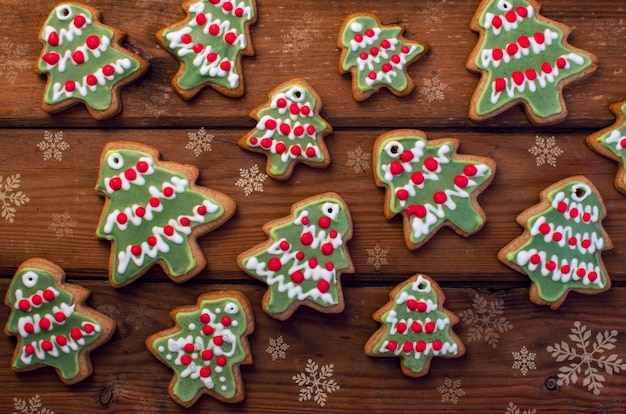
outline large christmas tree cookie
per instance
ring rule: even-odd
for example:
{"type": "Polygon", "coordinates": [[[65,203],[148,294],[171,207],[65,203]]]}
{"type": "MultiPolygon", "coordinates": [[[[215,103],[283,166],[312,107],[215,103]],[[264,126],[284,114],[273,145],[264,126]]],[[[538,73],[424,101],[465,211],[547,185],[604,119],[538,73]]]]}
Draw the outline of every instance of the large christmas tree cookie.
{"type": "Polygon", "coordinates": [[[569,291],[595,295],[610,289],[611,281],[601,257],[601,252],[612,248],[612,244],[602,225],[602,221],[606,214],[602,199],[598,191],[589,180],[581,175],[564,179],[548,187],[540,194],[541,202],[521,213],[517,219],[518,224],[524,228],[525,232],[499,251],[498,258],[505,264],[520,272],[528,275],[532,282],[530,293],[530,300],[539,305],[548,305],[555,310],[563,303],[569,291]]]}
{"type": "Polygon", "coordinates": [[[106,199],[96,233],[98,237],[112,241],[109,278],[112,286],[121,287],[137,279],[155,263],[159,264],[174,282],[183,282],[199,273],[207,262],[197,243],[197,237],[218,227],[233,215],[236,207],[234,201],[220,192],[195,185],[199,172],[196,166],[160,161],[157,149],[134,143],[114,142],[107,144],[102,153],[99,178],[95,189],[106,199]]]}
{"type": "Polygon", "coordinates": [[[470,118],[479,121],[492,117],[519,103],[523,104],[528,116],[533,123],[539,125],[552,124],[564,120],[567,116],[562,90],[566,85],[590,76],[597,69],[596,58],[593,54],[569,45],[567,41],[570,31],[569,27],[539,15],[540,4],[534,0],[483,0],[471,22],[470,28],[480,34],[480,38],[467,63],[467,69],[482,75],[470,105],[470,118]]]}
{"type": "Polygon", "coordinates": [[[614,104],[610,106],[611,111],[616,115],[617,119],[613,125],[587,137],[586,142],[593,150],[606,157],[615,161],[618,165],[618,170],[615,180],[615,186],[617,190],[626,195],[626,180],[624,164],[626,161],[626,101],[614,104]]]}
{"type": "Polygon", "coordinates": [[[17,371],[28,371],[47,366],[54,367],[63,383],[73,384],[83,380],[93,374],[93,367],[89,356],[91,351],[99,347],[110,339],[117,325],[113,320],[85,305],[85,301],[91,293],[81,286],[65,283],[65,272],[52,262],[37,257],[26,261],[18,268],[5,296],[5,303],[11,310],[5,329],[5,334],[17,336],[18,342],[12,359],[12,368],[17,371]]]}
{"type": "Polygon", "coordinates": [[[355,100],[362,102],[384,86],[396,96],[406,96],[414,89],[414,83],[407,71],[409,66],[423,56],[428,51],[428,46],[422,43],[408,40],[403,37],[404,27],[400,25],[383,26],[377,16],[366,13],[355,13],[346,17],[340,30],[337,45],[341,52],[339,67],[339,74],[351,72],[352,76],[352,93],[355,100]]]}
{"type": "Polygon", "coordinates": [[[170,396],[177,402],[185,407],[191,407],[204,393],[225,402],[237,402],[244,399],[244,390],[239,365],[253,363],[247,338],[254,330],[254,317],[249,303],[244,295],[236,291],[208,292],[200,296],[196,305],[176,308],[171,313],[171,317],[177,324],[173,327],[156,333],[147,338],[146,343],[148,349],[155,357],[174,371],[169,387],[170,396]]]}
{"type": "Polygon", "coordinates": [[[332,131],[331,126],[318,114],[322,107],[321,99],[312,87],[305,81],[301,79],[295,79],[280,85],[269,94],[270,100],[251,112],[251,116],[258,120],[256,127],[238,141],[240,148],[265,154],[267,158],[267,174],[276,179],[289,179],[296,163],[300,162],[312,167],[319,168],[326,167],[330,162],[330,156],[323,138],[332,131]]]}
{"type": "Polygon", "coordinates": [[[265,242],[239,255],[238,262],[241,269],[268,285],[268,289],[263,298],[263,308],[271,316],[280,320],[287,320],[299,306],[303,304],[324,313],[340,313],[344,308],[344,301],[340,281],[340,277],[343,272],[354,272],[346,243],[352,236],[352,223],[350,213],[344,201],[336,193],[325,193],[301,201],[292,206],[291,215],[265,224],[263,229],[270,238],[265,242]]]}
{"type": "Polygon", "coordinates": [[[495,162],[489,158],[470,155],[460,155],[456,153],[459,143],[456,139],[427,140],[425,134],[418,130],[396,130],[380,135],[374,145],[374,175],[377,186],[386,188],[384,211],[385,216],[388,220],[401,212],[403,216],[405,240],[408,249],[416,249],[425,243],[443,226],[448,226],[460,235],[468,236],[480,230],[485,223],[486,217],[476,198],[492,181],[495,171],[495,162]]]}
{"type": "Polygon", "coordinates": [[[120,88],[133,81],[147,71],[149,64],[139,56],[123,48],[119,44],[126,35],[122,32],[100,23],[100,14],[96,9],[74,3],[64,3],[57,6],[48,17],[40,33],[40,40],[44,46],[37,63],[37,72],[49,75],[43,99],[43,109],[49,112],[58,112],[80,103],[84,103],[92,117],[99,119],[105,119],[115,115],[121,111],[120,88]]]}
{"type": "Polygon", "coordinates": [[[431,361],[433,357],[458,358],[465,354],[465,348],[460,338],[453,332],[452,327],[459,322],[458,316],[443,307],[445,296],[435,281],[426,275],[416,274],[392,290],[389,296],[391,301],[374,313],[373,319],[383,325],[370,337],[365,346],[365,354],[376,357],[400,357],[402,373],[411,377],[421,377],[428,373],[431,361]]]}
{"type": "Polygon", "coordinates": [[[180,61],[180,67],[172,81],[172,86],[183,99],[189,100],[207,85],[227,96],[234,97],[242,96],[244,92],[244,84],[242,72],[241,55],[252,56],[254,52],[250,40],[249,25],[255,22],[257,17],[255,0],[189,0],[182,5],[188,16],[183,20],[158,31],[156,37],[166,50],[180,61]]]}

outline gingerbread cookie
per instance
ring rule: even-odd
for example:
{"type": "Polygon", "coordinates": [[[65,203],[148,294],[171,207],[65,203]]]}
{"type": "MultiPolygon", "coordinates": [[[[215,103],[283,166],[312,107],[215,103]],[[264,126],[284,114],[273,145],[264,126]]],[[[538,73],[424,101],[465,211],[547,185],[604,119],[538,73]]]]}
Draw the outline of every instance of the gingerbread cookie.
{"type": "Polygon", "coordinates": [[[454,231],[463,236],[468,236],[480,230],[485,223],[486,217],[476,198],[492,181],[495,171],[495,162],[489,158],[470,155],[460,155],[456,153],[459,143],[456,139],[427,140],[425,134],[418,130],[396,130],[380,135],[374,145],[374,175],[377,186],[386,188],[384,215],[388,220],[401,212],[403,216],[405,240],[408,249],[417,249],[425,243],[443,226],[451,227],[454,231]]]}
{"type": "Polygon", "coordinates": [[[300,162],[312,167],[319,168],[326,167],[330,162],[330,156],[324,141],[324,137],[332,132],[332,127],[318,114],[322,107],[321,99],[312,87],[305,81],[301,79],[295,79],[280,85],[269,94],[270,100],[252,111],[250,116],[258,120],[256,128],[238,140],[240,148],[265,154],[267,158],[267,174],[273,178],[282,180],[288,179],[291,175],[296,163],[300,162]]]}
{"type": "Polygon", "coordinates": [[[569,45],[567,39],[570,33],[569,27],[539,15],[540,4],[533,0],[483,0],[471,22],[470,28],[480,34],[478,43],[468,59],[466,66],[470,71],[480,74],[481,78],[470,104],[470,119],[481,121],[497,115],[520,103],[523,105],[530,120],[537,125],[551,124],[563,121],[567,115],[562,89],[570,83],[584,79],[594,73],[597,68],[597,59],[593,54],[569,45]]]}
{"type": "Polygon", "coordinates": [[[207,292],[199,297],[196,305],[176,308],[171,313],[171,317],[177,324],[173,327],[156,333],[147,338],[146,343],[147,348],[155,357],[174,371],[169,387],[170,396],[178,403],[187,408],[191,407],[204,393],[225,402],[238,402],[244,399],[244,391],[239,365],[253,363],[247,338],[254,330],[254,317],[249,302],[243,294],[237,291],[207,292]]]}
{"type": "Polygon", "coordinates": [[[184,100],[189,100],[206,86],[210,86],[219,92],[230,97],[241,97],[244,92],[244,84],[242,72],[241,55],[253,56],[254,51],[250,40],[249,25],[255,22],[257,17],[255,0],[189,0],[182,5],[188,16],[183,20],[158,31],[156,38],[164,48],[180,61],[180,68],[172,80],[172,87],[184,100]]]}
{"type": "Polygon", "coordinates": [[[352,237],[352,223],[350,213],[344,201],[336,193],[325,193],[301,201],[292,206],[291,215],[265,224],[262,229],[271,237],[265,242],[239,255],[238,260],[240,268],[251,276],[267,283],[268,289],[263,298],[263,308],[271,316],[280,320],[287,320],[300,305],[305,305],[324,313],[340,313],[344,308],[344,301],[340,281],[340,277],[343,272],[355,272],[346,244],[352,237]]]}
{"type": "Polygon", "coordinates": [[[5,296],[5,303],[11,310],[4,334],[16,336],[18,341],[12,360],[12,368],[17,371],[30,371],[46,366],[54,367],[63,383],[73,384],[83,380],[93,374],[93,368],[89,353],[111,339],[116,327],[115,321],[84,304],[91,292],[81,286],[65,283],[65,272],[55,264],[45,259],[33,258],[22,263],[16,272],[5,296]]]}
{"type": "Polygon", "coordinates": [[[400,25],[383,26],[376,15],[365,13],[355,13],[348,16],[344,21],[339,33],[337,46],[341,51],[339,70],[340,75],[351,71],[352,77],[352,93],[355,101],[364,101],[384,86],[396,96],[406,96],[414,89],[414,83],[407,71],[409,66],[423,56],[428,50],[428,46],[422,43],[408,40],[403,37],[404,27],[400,25]]]}
{"type": "Polygon", "coordinates": [[[99,11],[91,7],[73,3],[64,3],[57,6],[48,17],[39,36],[43,49],[38,60],[36,69],[38,73],[48,75],[43,101],[43,110],[52,113],[59,112],[80,103],[84,103],[92,117],[100,120],[114,116],[121,111],[120,89],[145,73],[149,66],[148,62],[139,56],[121,47],[120,43],[125,37],[124,33],[101,23],[99,11]]]}
{"type": "Polygon", "coordinates": [[[626,195],[626,180],[624,166],[626,159],[626,100],[610,106],[611,111],[614,113],[617,119],[613,125],[587,137],[586,141],[590,148],[602,155],[618,163],[618,170],[615,180],[615,186],[617,190],[626,195]]]}
{"type": "Polygon", "coordinates": [[[460,338],[453,332],[452,327],[459,322],[459,317],[443,307],[445,296],[435,281],[426,275],[416,274],[393,289],[389,295],[390,301],[374,313],[373,319],[383,325],[369,338],[365,346],[365,354],[376,357],[396,356],[401,358],[401,369],[404,374],[411,377],[420,377],[428,374],[432,357],[457,358],[465,355],[465,348],[460,338]]]}
{"type": "Polygon", "coordinates": [[[530,300],[539,305],[547,305],[556,310],[563,302],[570,291],[588,294],[602,293],[610,288],[611,282],[601,257],[601,252],[612,248],[612,243],[602,225],[602,220],[606,214],[602,199],[598,191],[589,180],[582,176],[576,176],[561,180],[545,189],[540,196],[541,202],[521,213],[517,218],[518,224],[524,228],[524,233],[499,251],[498,257],[503,263],[520,272],[528,275],[532,282],[530,293],[530,300]]]}
{"type": "Polygon", "coordinates": [[[114,142],[107,144],[102,153],[99,178],[96,189],[106,199],[96,233],[98,237],[112,241],[109,278],[112,286],[121,287],[137,279],[155,263],[159,264],[174,282],[184,282],[199,273],[207,263],[197,243],[197,237],[219,227],[234,214],[236,207],[234,201],[224,194],[195,184],[199,172],[195,166],[161,161],[157,149],[135,143],[114,142]]]}

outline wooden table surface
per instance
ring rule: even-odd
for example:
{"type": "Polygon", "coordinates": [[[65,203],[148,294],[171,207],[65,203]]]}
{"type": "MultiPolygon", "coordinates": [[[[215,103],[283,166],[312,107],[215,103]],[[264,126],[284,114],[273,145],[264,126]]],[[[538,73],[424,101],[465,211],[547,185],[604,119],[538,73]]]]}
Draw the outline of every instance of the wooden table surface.
{"type": "MultiPolygon", "coordinates": [[[[620,0],[543,0],[542,14],[572,27],[569,43],[598,55],[599,70],[585,82],[565,88],[568,120],[553,126],[533,127],[519,106],[481,124],[468,120],[468,106],[479,77],[465,70],[465,61],[479,38],[468,26],[479,0],[387,1],[258,0],[258,22],[250,28],[256,56],[243,58],[245,97],[229,99],[208,88],[186,103],[169,86],[179,64],[155,42],[155,31],[185,17],[179,0],[82,0],[102,11],[104,23],[128,32],[126,46],[150,61],[148,73],[122,91],[123,113],[105,121],[94,121],[82,105],[52,116],[39,107],[46,78],[33,73],[41,48],[37,35],[55,1],[2,0],[0,26],[0,204],[15,211],[0,220],[0,292],[3,296],[18,265],[31,257],[46,257],[65,269],[71,282],[83,285],[93,293],[87,304],[115,319],[119,326],[111,341],[92,353],[95,375],[80,383],[66,387],[51,368],[17,374],[9,368],[16,339],[0,335],[0,413],[184,413],[166,392],[172,371],[156,360],[143,345],[148,335],[171,326],[169,311],[176,306],[194,304],[200,293],[228,288],[242,291],[253,304],[257,328],[249,338],[255,364],[242,366],[246,398],[238,404],[221,403],[205,395],[192,410],[249,413],[339,412],[626,413],[626,377],[604,361],[621,361],[613,365],[623,369],[626,348],[626,198],[614,189],[615,163],[587,149],[585,137],[615,122],[608,105],[626,99],[626,3],[620,0]],[[228,194],[237,202],[237,214],[221,227],[198,240],[209,264],[198,276],[180,285],[171,282],[158,267],[123,289],[113,289],[106,280],[110,243],[94,237],[103,201],[94,191],[102,147],[112,140],[140,141],[158,148],[164,159],[199,166],[199,184],[228,194]],[[395,128],[421,128],[432,138],[456,137],[461,141],[459,153],[489,156],[497,162],[496,178],[478,199],[488,218],[482,231],[466,239],[445,228],[420,249],[410,252],[404,244],[401,219],[386,220],[383,215],[384,190],[374,184],[370,155],[375,138],[395,128]],[[236,255],[266,240],[262,224],[288,214],[292,203],[325,191],[336,191],[348,204],[354,219],[354,236],[348,245],[357,273],[343,275],[346,311],[331,316],[303,307],[284,323],[271,318],[260,308],[265,285],[243,273],[236,264],[236,255]],[[614,286],[600,296],[572,294],[556,312],[528,301],[529,279],[498,262],[496,252],[523,231],[514,220],[520,212],[537,203],[539,191],[560,179],[583,173],[602,193],[608,213],[604,225],[615,246],[603,255],[614,286]],[[462,318],[455,330],[468,348],[465,356],[454,360],[434,358],[428,376],[410,379],[401,373],[398,358],[370,358],[363,353],[364,343],[379,326],[370,316],[387,301],[391,288],[418,272],[430,275],[444,288],[446,307],[462,318]],[[280,83],[299,76],[311,83],[325,102],[321,114],[335,129],[326,140],[333,161],[326,170],[297,166],[290,180],[281,182],[264,177],[265,157],[239,149],[236,140],[256,125],[248,112],[266,101],[268,92],[280,83]],[[408,97],[398,98],[384,90],[359,104],[350,96],[351,76],[338,74],[337,32],[345,16],[358,10],[377,14],[384,24],[400,23],[406,26],[405,37],[430,44],[429,54],[409,68],[417,87],[408,97]],[[301,373],[310,379],[310,391],[321,399],[305,399],[293,377],[301,373]],[[554,357],[548,349],[556,344],[565,344],[573,351],[567,359],[554,357]],[[559,385],[559,374],[573,367],[581,368],[569,384],[559,385]],[[330,378],[340,387],[328,387],[330,378]]],[[[9,308],[1,306],[0,321],[7,321],[9,308]]]]}

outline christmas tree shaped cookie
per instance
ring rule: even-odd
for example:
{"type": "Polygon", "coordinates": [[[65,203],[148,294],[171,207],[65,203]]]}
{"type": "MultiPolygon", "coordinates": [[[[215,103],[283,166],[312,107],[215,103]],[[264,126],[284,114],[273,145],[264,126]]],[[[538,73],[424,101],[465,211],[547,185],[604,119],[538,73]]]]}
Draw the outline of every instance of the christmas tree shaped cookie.
{"type": "Polygon", "coordinates": [[[88,290],[79,286],[65,283],[65,272],[55,264],[44,259],[34,258],[26,261],[18,268],[6,294],[5,303],[11,310],[5,329],[5,334],[17,336],[18,340],[12,362],[12,368],[17,371],[29,371],[45,366],[54,367],[63,383],[73,384],[83,380],[92,374],[93,368],[89,355],[91,351],[99,347],[110,339],[116,327],[115,322],[106,316],[86,306],[85,301],[90,294],[88,290]]]}
{"type": "Polygon", "coordinates": [[[465,354],[465,348],[460,338],[452,331],[452,327],[459,322],[458,317],[443,307],[445,296],[435,281],[425,275],[416,274],[392,290],[390,294],[390,301],[373,314],[373,319],[383,325],[370,337],[365,346],[365,354],[376,357],[396,356],[401,358],[401,369],[404,374],[411,377],[420,377],[428,374],[432,357],[457,358],[465,354]]]}
{"type": "Polygon", "coordinates": [[[199,273],[207,263],[197,243],[197,237],[210,231],[221,225],[233,215],[236,207],[234,201],[224,194],[195,184],[199,172],[195,166],[160,161],[158,151],[148,146],[132,143],[112,142],[103,149],[100,166],[100,174],[96,189],[106,199],[96,234],[100,238],[112,241],[109,278],[112,286],[120,287],[132,282],[148,270],[154,263],[158,263],[174,282],[183,282],[199,273]]]}
{"type": "Polygon", "coordinates": [[[492,181],[495,171],[495,162],[488,158],[469,155],[460,155],[456,153],[459,141],[454,139],[427,140],[425,134],[418,130],[397,130],[380,135],[374,145],[374,172],[377,185],[386,188],[384,212],[386,218],[390,219],[399,213],[403,214],[405,241],[408,249],[416,249],[430,239],[441,226],[449,226],[460,235],[469,236],[482,228],[487,218],[477,202],[477,197],[492,181]]]}
{"type": "Polygon", "coordinates": [[[265,154],[268,158],[266,172],[275,179],[289,179],[296,163],[300,162],[312,167],[321,168],[326,167],[330,162],[330,157],[323,138],[332,131],[331,126],[318,114],[322,107],[321,99],[310,85],[302,79],[294,79],[279,86],[270,93],[270,100],[251,112],[251,116],[258,120],[256,128],[251,131],[239,140],[239,146],[244,149],[265,154]]]}
{"type": "Polygon", "coordinates": [[[626,195],[626,181],[624,163],[626,160],[626,101],[611,105],[611,110],[617,118],[616,123],[609,127],[589,136],[586,141],[589,146],[595,151],[604,156],[615,161],[619,165],[615,180],[615,186],[617,190],[626,195]]]}
{"type": "Polygon", "coordinates": [[[137,78],[147,71],[149,63],[137,55],[122,48],[119,44],[126,35],[122,32],[102,24],[99,12],[93,8],[73,3],[65,3],[56,7],[48,17],[40,33],[40,40],[44,46],[37,63],[37,72],[49,75],[43,99],[43,109],[49,112],[58,112],[83,102],[94,119],[105,119],[115,115],[121,111],[120,88],[137,78]]]}
{"type": "Polygon", "coordinates": [[[339,67],[339,74],[352,72],[352,93],[355,100],[362,101],[368,98],[382,87],[387,87],[395,96],[406,96],[414,89],[414,82],[408,75],[407,70],[410,64],[415,62],[427,52],[428,46],[422,43],[407,40],[403,36],[404,27],[400,25],[383,26],[380,21],[375,15],[364,13],[356,13],[348,16],[344,21],[336,44],[341,51],[339,67]]]}
{"type": "Polygon", "coordinates": [[[159,30],[156,36],[164,48],[180,61],[180,67],[172,81],[172,86],[183,99],[189,100],[207,85],[227,96],[234,97],[242,96],[244,92],[244,83],[242,73],[241,55],[252,56],[254,52],[250,40],[249,25],[257,21],[255,0],[191,0],[184,3],[183,8],[188,15],[184,20],[159,30]]]}
{"type": "Polygon", "coordinates": [[[570,31],[567,26],[539,15],[540,4],[533,0],[483,0],[471,22],[470,28],[479,33],[480,38],[467,63],[467,69],[482,75],[471,102],[469,118],[479,121],[492,117],[519,103],[524,105],[527,115],[534,124],[542,125],[560,122],[568,116],[561,90],[567,85],[591,75],[597,69],[596,58],[593,54],[569,45],[567,41],[570,31]]]}
{"type": "Polygon", "coordinates": [[[192,406],[204,393],[226,402],[237,402],[244,399],[244,392],[239,365],[252,363],[247,336],[254,331],[254,319],[251,307],[244,295],[236,291],[209,292],[200,296],[196,305],[176,308],[171,313],[171,317],[177,324],[173,327],[156,333],[147,338],[146,343],[148,350],[160,361],[171,368],[174,372],[169,388],[170,395],[175,401],[187,408],[192,406]]]}
{"type": "Polygon", "coordinates": [[[268,289],[263,299],[264,310],[271,316],[280,320],[287,320],[301,304],[326,313],[339,313],[345,308],[339,276],[344,272],[354,272],[353,266],[345,243],[352,238],[352,224],[350,214],[344,201],[336,193],[326,193],[303,200],[293,205],[290,216],[267,223],[263,228],[270,238],[265,242],[239,255],[238,259],[239,267],[253,277],[267,283],[268,289]]]}
{"type": "Polygon", "coordinates": [[[518,215],[517,221],[524,229],[524,233],[499,251],[498,258],[505,264],[520,272],[528,275],[532,282],[530,293],[530,300],[539,305],[547,305],[556,310],[564,301],[569,291],[574,291],[587,294],[596,294],[610,289],[611,282],[601,257],[601,252],[612,248],[612,244],[602,225],[602,220],[606,214],[602,200],[597,190],[589,180],[582,176],[576,176],[559,181],[547,188],[540,194],[541,202],[518,215]]]}

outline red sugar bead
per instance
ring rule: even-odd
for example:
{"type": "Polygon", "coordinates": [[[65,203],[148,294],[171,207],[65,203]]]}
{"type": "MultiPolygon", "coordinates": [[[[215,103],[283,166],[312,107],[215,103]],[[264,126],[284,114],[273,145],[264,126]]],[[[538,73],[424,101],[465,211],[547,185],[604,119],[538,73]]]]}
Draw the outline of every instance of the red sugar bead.
{"type": "Polygon", "coordinates": [[[267,130],[273,130],[276,128],[277,124],[275,120],[270,118],[266,120],[264,125],[267,130]]]}
{"type": "Polygon", "coordinates": [[[94,86],[96,85],[98,81],[96,76],[92,74],[88,74],[86,78],[86,81],[89,86],[94,86]]]}
{"type": "Polygon", "coordinates": [[[318,260],[315,258],[311,258],[308,260],[308,264],[309,268],[314,269],[318,266],[318,260]]]}
{"type": "Polygon", "coordinates": [[[210,314],[206,313],[202,313],[200,317],[200,321],[205,324],[209,323],[211,321],[211,317],[210,314]]]}
{"type": "Polygon", "coordinates": [[[438,351],[442,349],[443,344],[441,340],[435,340],[434,342],[433,340],[432,346],[433,350],[438,351]]]}
{"type": "Polygon", "coordinates": [[[149,203],[152,208],[156,208],[159,207],[160,203],[160,200],[158,198],[154,197],[150,199],[149,203]]]}
{"type": "Polygon", "coordinates": [[[54,314],[54,318],[56,322],[61,323],[65,321],[66,317],[64,313],[62,312],[57,312],[54,314]]]}
{"type": "Polygon", "coordinates": [[[317,289],[322,293],[327,293],[330,287],[329,282],[323,279],[319,281],[317,285],[317,289]]]}
{"type": "Polygon", "coordinates": [[[137,178],[137,174],[135,170],[133,168],[129,168],[124,172],[125,178],[131,181],[135,180],[137,178]]]}
{"type": "Polygon", "coordinates": [[[418,302],[414,299],[408,299],[406,303],[409,310],[416,310],[418,305],[418,302]]]}
{"type": "Polygon", "coordinates": [[[218,366],[225,366],[227,362],[227,361],[226,357],[222,355],[221,355],[217,357],[216,362],[218,366]]]}
{"type": "Polygon", "coordinates": [[[137,256],[141,255],[142,251],[141,247],[138,245],[133,245],[131,248],[131,254],[135,255],[133,256],[137,256]]]}
{"type": "Polygon", "coordinates": [[[78,50],[71,54],[71,56],[73,61],[77,64],[83,64],[85,61],[85,57],[84,53],[80,50],[78,50]]]}
{"type": "Polygon", "coordinates": [[[226,72],[230,71],[231,67],[231,63],[228,61],[223,61],[220,65],[220,69],[226,72]]]}
{"type": "Polygon", "coordinates": [[[503,22],[502,21],[501,17],[497,16],[493,16],[495,17],[492,20],[492,25],[497,29],[501,27],[503,22]]]}
{"type": "Polygon", "coordinates": [[[20,309],[21,310],[25,312],[29,311],[31,306],[29,301],[25,299],[21,299],[18,304],[18,305],[20,309]]]}
{"type": "Polygon", "coordinates": [[[146,209],[144,207],[138,206],[135,211],[135,215],[140,218],[144,217],[146,213],[146,209]]]}
{"type": "Polygon", "coordinates": [[[220,29],[219,25],[215,24],[211,24],[208,31],[212,36],[216,36],[220,33],[220,29]]]}
{"type": "Polygon", "coordinates": [[[405,189],[399,189],[396,191],[396,195],[399,200],[404,201],[409,197],[409,192],[405,189]]]}
{"type": "Polygon", "coordinates": [[[395,351],[397,349],[398,345],[396,341],[392,340],[391,340],[387,342],[386,348],[391,351],[395,351]]]}
{"type": "Polygon", "coordinates": [[[423,329],[421,324],[417,321],[414,321],[411,325],[411,330],[415,333],[420,333],[422,330],[423,329]]]}
{"type": "Polygon", "coordinates": [[[427,334],[428,333],[432,333],[435,331],[436,327],[435,323],[431,321],[430,321],[426,323],[424,328],[427,334]]]}
{"type": "Polygon", "coordinates": [[[439,162],[434,158],[430,157],[424,161],[424,167],[429,171],[433,172],[437,170],[439,166],[439,162]]]}
{"type": "Polygon", "coordinates": [[[441,191],[437,191],[433,196],[433,199],[436,204],[443,204],[446,202],[448,198],[445,192],[441,191]]]}
{"type": "Polygon", "coordinates": [[[202,378],[206,378],[210,377],[211,373],[211,369],[208,367],[202,367],[200,370],[200,375],[202,378]]]}
{"type": "Polygon", "coordinates": [[[45,289],[43,293],[43,298],[47,301],[49,302],[55,299],[55,294],[52,290],[48,289],[45,289]]]}
{"type": "Polygon", "coordinates": [[[298,270],[295,270],[290,276],[292,281],[297,284],[302,283],[303,279],[304,281],[304,276],[302,272],[298,270]]]}
{"type": "Polygon", "coordinates": [[[406,353],[410,353],[413,349],[413,344],[410,342],[405,342],[402,347],[403,351],[406,353]]]}
{"type": "Polygon", "coordinates": [[[502,92],[506,87],[506,80],[503,78],[497,78],[494,82],[494,88],[496,91],[497,92],[502,92]]]}
{"type": "Polygon", "coordinates": [[[412,205],[407,208],[407,213],[409,217],[414,215],[418,218],[422,218],[426,216],[427,212],[426,208],[422,205],[412,205]]]}
{"type": "Polygon", "coordinates": [[[205,350],[203,350],[201,354],[202,359],[206,361],[212,359],[214,354],[213,355],[213,351],[209,349],[205,350]]]}
{"type": "Polygon", "coordinates": [[[168,198],[173,196],[174,194],[174,189],[171,187],[165,187],[163,190],[163,195],[168,198]]]}
{"type": "Polygon", "coordinates": [[[331,221],[329,217],[325,216],[322,216],[318,221],[318,226],[323,229],[327,229],[331,225],[331,221]]]}
{"type": "Polygon", "coordinates": [[[36,306],[40,305],[43,301],[43,299],[41,295],[36,294],[31,297],[31,299],[32,303],[36,306]]]}
{"type": "Polygon", "coordinates": [[[34,325],[32,323],[28,322],[24,324],[24,330],[29,334],[33,333],[34,331],[34,325]]]}
{"type": "Polygon", "coordinates": [[[147,243],[151,246],[156,246],[156,245],[158,242],[157,238],[154,236],[149,236],[147,239],[147,243]]]}
{"type": "Polygon", "coordinates": [[[425,341],[421,340],[420,340],[416,342],[415,347],[415,351],[417,352],[421,352],[425,351],[427,345],[425,341]]]}
{"type": "Polygon", "coordinates": [[[128,219],[127,215],[124,213],[119,213],[116,218],[117,222],[121,225],[123,225],[127,223],[128,219]]]}
{"type": "Polygon", "coordinates": [[[334,250],[334,247],[332,243],[324,243],[321,248],[323,254],[327,256],[332,254],[334,250]]]}
{"type": "Polygon", "coordinates": [[[75,328],[72,328],[70,332],[70,334],[71,338],[77,341],[81,339],[83,337],[82,333],[79,329],[75,328]]]}
{"type": "Polygon", "coordinates": [[[467,186],[469,182],[468,178],[464,175],[459,175],[455,177],[454,181],[455,185],[459,187],[460,188],[464,188],[467,186]]]}
{"type": "Polygon", "coordinates": [[[82,15],[78,15],[74,18],[73,22],[76,28],[81,28],[85,25],[86,21],[85,17],[82,15]]]}
{"type": "Polygon", "coordinates": [[[231,318],[227,316],[223,316],[221,320],[222,325],[225,326],[229,326],[233,323],[232,322],[231,318]]]}
{"type": "Polygon", "coordinates": [[[276,258],[271,258],[268,262],[268,269],[271,271],[275,272],[279,270],[282,266],[280,259],[276,258]]]}
{"type": "Polygon", "coordinates": [[[188,353],[192,353],[195,349],[195,347],[192,343],[188,343],[184,345],[184,351],[188,353]]]}
{"type": "Polygon", "coordinates": [[[307,233],[302,234],[300,239],[302,244],[307,246],[312,244],[312,243],[314,239],[312,234],[307,232],[307,233]]]}
{"type": "Polygon", "coordinates": [[[389,167],[389,171],[390,171],[392,175],[399,175],[403,173],[404,172],[404,168],[402,164],[401,163],[397,161],[393,161],[390,165],[389,167]]]}
{"type": "Polygon", "coordinates": [[[192,360],[192,358],[188,355],[182,355],[180,359],[181,364],[185,365],[187,366],[191,364],[192,360]]]}
{"type": "Polygon", "coordinates": [[[202,328],[202,330],[203,334],[207,335],[211,335],[213,332],[213,327],[209,326],[211,325],[207,325],[202,328]]]}
{"type": "Polygon", "coordinates": [[[496,61],[498,61],[502,59],[503,57],[503,53],[502,49],[497,48],[492,50],[492,59],[496,61]]]}
{"type": "Polygon", "coordinates": [[[234,44],[237,39],[237,36],[232,32],[228,32],[224,37],[225,42],[232,45],[233,44],[234,44]]]}
{"type": "Polygon", "coordinates": [[[93,333],[95,329],[94,325],[90,324],[91,323],[86,323],[83,327],[84,331],[88,334],[93,333]]]}
{"type": "Polygon", "coordinates": [[[47,352],[51,351],[53,348],[53,343],[48,340],[43,340],[41,343],[41,349],[47,352]]]}
{"type": "Polygon", "coordinates": [[[423,183],[425,179],[424,175],[423,173],[418,171],[413,174],[412,173],[411,180],[414,184],[419,185],[423,183]]]}
{"type": "Polygon", "coordinates": [[[168,225],[166,226],[165,226],[163,230],[165,235],[168,236],[172,236],[174,233],[174,228],[172,226],[168,225]]]}
{"type": "Polygon", "coordinates": [[[396,326],[396,329],[398,333],[403,333],[405,332],[407,327],[406,323],[402,322],[398,322],[396,326]]]}
{"type": "Polygon", "coordinates": [[[223,336],[215,336],[213,339],[213,343],[217,346],[222,346],[224,342],[223,336]]]}
{"type": "Polygon", "coordinates": [[[551,232],[551,227],[549,224],[545,223],[544,223],[540,225],[539,228],[540,233],[545,235],[551,232]]]}
{"type": "Polygon", "coordinates": [[[28,344],[24,347],[24,351],[27,355],[31,355],[35,353],[35,349],[33,345],[32,344],[28,344]]]}
{"type": "Polygon", "coordinates": [[[67,339],[64,335],[60,335],[56,337],[56,342],[59,346],[63,346],[67,345],[67,339]]]}
{"type": "Polygon", "coordinates": [[[305,152],[307,157],[311,158],[316,156],[316,151],[314,147],[308,147],[305,152]]]}
{"type": "Polygon", "coordinates": [[[197,15],[195,19],[197,24],[201,26],[205,24],[207,20],[206,16],[203,14],[201,13],[197,15]]]}
{"type": "Polygon", "coordinates": [[[137,163],[136,168],[140,173],[144,173],[148,171],[149,167],[149,165],[148,163],[144,161],[141,161],[137,163]]]}
{"type": "Polygon", "coordinates": [[[198,54],[204,50],[204,46],[200,43],[195,43],[193,47],[193,51],[198,54]]]}
{"type": "Polygon", "coordinates": [[[181,225],[186,227],[190,225],[191,224],[191,220],[187,217],[181,217],[179,221],[181,225]]]}
{"type": "Polygon", "coordinates": [[[115,69],[112,65],[108,64],[102,68],[102,70],[104,75],[108,77],[113,75],[115,73],[115,69]]]}

